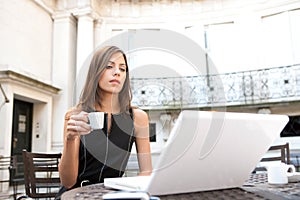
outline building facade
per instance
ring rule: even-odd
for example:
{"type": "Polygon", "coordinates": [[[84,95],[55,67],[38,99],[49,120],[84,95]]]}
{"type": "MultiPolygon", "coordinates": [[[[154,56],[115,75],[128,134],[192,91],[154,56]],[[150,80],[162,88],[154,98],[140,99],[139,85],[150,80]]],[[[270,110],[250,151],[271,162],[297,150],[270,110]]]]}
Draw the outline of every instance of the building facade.
{"type": "MultiPolygon", "coordinates": [[[[0,98],[1,107],[0,114],[1,129],[0,155],[20,154],[21,148],[41,152],[61,151],[63,143],[63,125],[65,112],[76,103],[78,92],[77,84],[81,84],[82,74],[92,52],[101,45],[112,43],[122,44],[131,55],[129,59],[133,89],[135,96],[134,103],[149,113],[151,130],[155,136],[151,145],[154,155],[158,155],[181,109],[217,110],[221,107],[227,111],[240,112],[286,114],[290,116],[300,116],[299,91],[298,67],[300,63],[300,27],[300,2],[295,0],[254,0],[250,1],[218,0],[189,0],[185,1],[175,0],[56,0],[0,0],[0,74],[1,93],[0,98]],[[161,92],[157,85],[143,85],[142,81],[161,81],[161,85],[167,85],[166,81],[176,83],[189,80],[193,77],[197,79],[212,77],[220,74],[228,80],[223,86],[224,95],[237,100],[233,103],[218,105],[202,104],[201,100],[183,105],[164,106],[163,102],[150,106],[141,100],[150,90],[161,92]],[[203,50],[198,54],[203,63],[193,68],[188,61],[180,58],[176,53],[145,48],[138,51],[132,47],[138,39],[140,30],[159,32],[166,30],[171,31],[175,36],[180,35],[203,50]],[[240,77],[248,78],[263,77],[262,71],[272,75],[259,80],[261,84],[254,87],[255,91],[263,92],[265,81],[282,79],[290,89],[296,88],[293,94],[283,98],[269,96],[263,101],[244,101],[241,96],[237,97],[238,88],[233,89],[230,81],[243,84],[240,77]],[[287,69],[293,70],[288,75],[283,75],[287,69]]],[[[299,137],[282,137],[281,141],[289,141],[293,151],[300,151],[299,137]]],[[[192,86],[195,80],[191,80],[187,86],[192,86]]],[[[174,42],[175,48],[183,44],[174,42]]],[[[194,87],[199,89],[200,82],[194,87]]],[[[168,96],[165,89],[162,94],[168,96]]],[[[198,92],[195,97],[203,95],[198,92]]],[[[180,97],[185,97],[182,92],[180,97]]],[[[145,37],[144,41],[150,40],[145,37]]]]}

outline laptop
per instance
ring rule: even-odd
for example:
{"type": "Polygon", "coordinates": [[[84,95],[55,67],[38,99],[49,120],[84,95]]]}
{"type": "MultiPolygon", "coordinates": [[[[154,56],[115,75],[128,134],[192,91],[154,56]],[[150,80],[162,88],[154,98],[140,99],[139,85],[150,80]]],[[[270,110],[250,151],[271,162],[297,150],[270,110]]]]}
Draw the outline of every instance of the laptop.
{"type": "Polygon", "coordinates": [[[286,115],[219,112],[184,110],[180,114],[170,134],[169,138],[160,155],[151,175],[149,176],[124,177],[120,178],[106,178],[103,184],[107,187],[121,190],[132,191],[145,191],[152,195],[162,195],[214,190],[241,187],[259,162],[262,157],[275,140],[280,137],[280,133],[287,123],[289,118],[286,115]]]}

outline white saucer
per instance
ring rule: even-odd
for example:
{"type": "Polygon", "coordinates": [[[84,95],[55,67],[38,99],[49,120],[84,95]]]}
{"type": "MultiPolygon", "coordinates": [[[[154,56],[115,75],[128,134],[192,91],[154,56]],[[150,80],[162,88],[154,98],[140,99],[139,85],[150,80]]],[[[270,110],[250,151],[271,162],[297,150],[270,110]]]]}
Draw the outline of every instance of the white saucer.
{"type": "Polygon", "coordinates": [[[294,175],[288,177],[288,182],[299,182],[300,180],[300,172],[295,172],[294,175]]]}

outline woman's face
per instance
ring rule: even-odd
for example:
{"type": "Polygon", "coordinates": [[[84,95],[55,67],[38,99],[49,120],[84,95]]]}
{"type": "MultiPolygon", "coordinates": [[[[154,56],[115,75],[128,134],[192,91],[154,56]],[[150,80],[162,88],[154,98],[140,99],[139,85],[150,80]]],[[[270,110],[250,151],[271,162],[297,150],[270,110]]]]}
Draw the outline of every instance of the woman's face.
{"type": "Polygon", "coordinates": [[[99,86],[102,92],[106,92],[114,94],[118,93],[122,90],[126,77],[126,70],[127,68],[125,60],[122,53],[118,52],[118,53],[113,54],[106,66],[99,80],[99,86]]]}

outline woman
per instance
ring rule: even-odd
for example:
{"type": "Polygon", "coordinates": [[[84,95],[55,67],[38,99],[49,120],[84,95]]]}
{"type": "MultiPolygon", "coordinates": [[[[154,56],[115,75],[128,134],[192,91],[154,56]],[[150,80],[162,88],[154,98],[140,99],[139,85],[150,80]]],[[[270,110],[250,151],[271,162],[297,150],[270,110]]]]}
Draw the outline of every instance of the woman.
{"type": "Polygon", "coordinates": [[[125,54],[117,47],[113,46],[109,46],[96,51],[91,61],[85,85],[81,94],[79,102],[76,107],[71,109],[67,112],[65,117],[64,140],[64,147],[62,156],[59,167],[61,183],[66,190],[88,184],[101,183],[108,177],[121,177],[124,173],[130,153],[133,142],[136,143],[137,152],[140,171],[138,175],[150,175],[152,170],[149,136],[148,117],[146,113],[140,109],[131,107],[131,100],[132,96],[129,79],[129,71],[125,54]],[[104,112],[104,121],[103,128],[98,130],[92,130],[89,122],[88,112],[104,112]]]}

